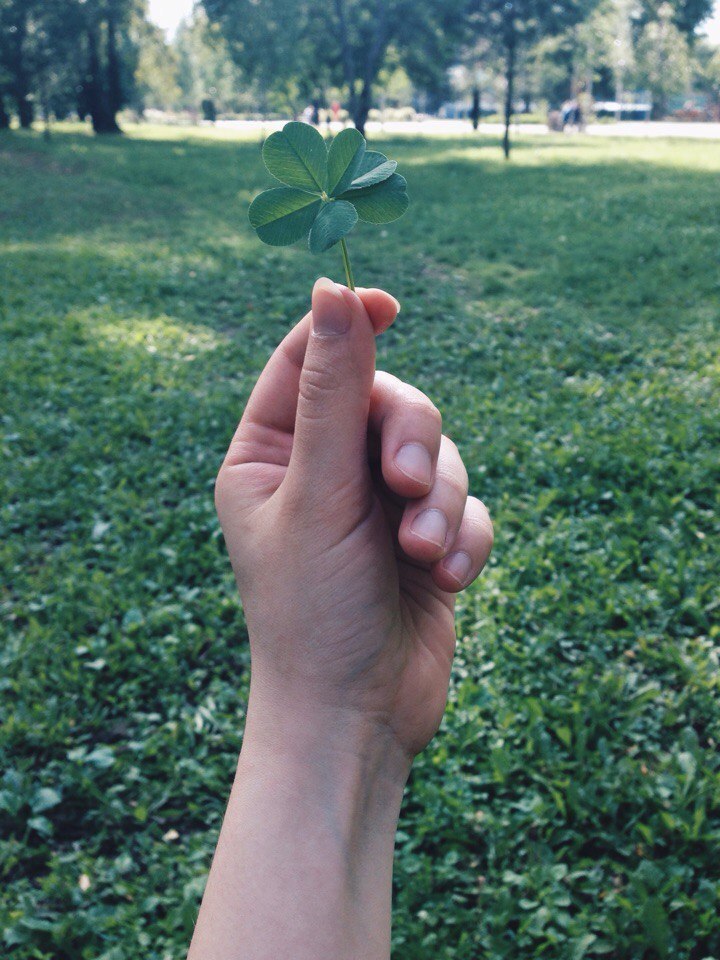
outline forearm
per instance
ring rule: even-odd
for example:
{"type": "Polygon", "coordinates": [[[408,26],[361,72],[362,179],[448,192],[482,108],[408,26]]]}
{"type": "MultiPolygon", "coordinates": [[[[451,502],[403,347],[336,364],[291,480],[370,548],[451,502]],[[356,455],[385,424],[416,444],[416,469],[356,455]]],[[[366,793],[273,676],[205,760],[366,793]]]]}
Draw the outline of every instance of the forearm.
{"type": "Polygon", "coordinates": [[[390,918],[392,867],[395,832],[409,763],[383,735],[359,728],[338,715],[318,728],[312,719],[298,713],[279,722],[252,709],[252,698],[242,753],[188,960],[276,960],[280,957],[307,960],[387,960],[390,954],[390,918]]]}

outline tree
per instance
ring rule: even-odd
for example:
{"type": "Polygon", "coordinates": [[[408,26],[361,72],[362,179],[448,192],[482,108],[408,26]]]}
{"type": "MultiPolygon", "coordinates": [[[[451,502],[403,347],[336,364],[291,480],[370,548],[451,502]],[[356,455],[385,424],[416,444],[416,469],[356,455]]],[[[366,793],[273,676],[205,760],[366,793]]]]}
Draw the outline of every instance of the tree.
{"type": "Polygon", "coordinates": [[[720,48],[713,46],[706,42],[698,42],[695,51],[695,82],[698,89],[706,93],[709,99],[710,107],[716,119],[720,119],[720,48]]]}
{"type": "Polygon", "coordinates": [[[533,89],[555,107],[570,96],[575,97],[582,92],[590,100],[598,95],[602,99],[611,99],[622,84],[622,79],[634,63],[629,17],[627,13],[627,0],[604,0],[587,18],[559,34],[544,36],[529,50],[528,63],[533,89]]]}
{"type": "Polygon", "coordinates": [[[505,79],[503,151],[506,159],[510,158],[510,127],[514,109],[518,64],[523,53],[529,46],[538,42],[542,37],[555,36],[564,32],[587,18],[597,4],[597,0],[568,0],[564,3],[558,3],[553,0],[472,0],[468,17],[470,28],[476,36],[491,38],[503,59],[505,79]]]}
{"type": "Polygon", "coordinates": [[[134,16],[131,21],[129,35],[133,47],[132,66],[132,88],[128,95],[128,102],[140,115],[148,106],[169,110],[178,106],[182,96],[182,92],[179,85],[179,58],[176,49],[167,43],[162,30],[142,17],[134,16]]]}
{"type": "Polygon", "coordinates": [[[235,110],[250,109],[252,105],[243,76],[233,60],[223,33],[218,24],[210,22],[203,8],[196,7],[190,20],[180,25],[173,45],[178,65],[177,81],[180,88],[180,103],[186,109],[197,111],[204,100],[212,100],[221,110],[235,110]]]}
{"type": "Polygon", "coordinates": [[[13,97],[20,125],[27,128],[32,123],[35,104],[39,104],[47,122],[53,105],[65,114],[71,99],[77,99],[80,116],[90,115],[96,132],[120,132],[115,117],[125,100],[128,81],[124,65],[123,45],[127,46],[127,28],[130,10],[142,0],[0,0],[0,93],[13,97]]]}
{"type": "MultiPolygon", "coordinates": [[[[713,13],[714,0],[640,0],[639,18],[643,25],[662,19],[660,12],[661,8],[668,6],[670,10],[669,18],[673,24],[688,40],[692,44],[696,28],[713,13]]],[[[667,18],[667,12],[662,16],[667,18]]]]}
{"type": "Polygon", "coordinates": [[[0,0],[0,60],[6,80],[8,94],[14,100],[21,128],[29,128],[33,120],[32,86],[33,64],[35,52],[33,42],[33,28],[37,5],[30,0],[0,0]]]}
{"type": "Polygon", "coordinates": [[[498,60],[496,47],[491,40],[485,37],[471,36],[470,40],[461,47],[457,64],[450,70],[451,86],[456,95],[471,99],[471,108],[469,116],[473,129],[477,130],[481,119],[483,98],[490,91],[496,92],[498,76],[502,66],[498,60]]]}
{"type": "MultiPolygon", "coordinates": [[[[67,4],[60,0],[0,0],[0,100],[14,102],[20,126],[26,128],[31,126],[38,104],[47,124],[52,102],[60,99],[63,91],[72,87],[76,81],[72,69],[71,27],[76,22],[73,14],[77,4],[67,4]]],[[[7,112],[0,110],[0,125],[5,122],[2,112],[9,123],[7,112]]]]}
{"type": "Polygon", "coordinates": [[[667,115],[669,96],[688,91],[691,78],[691,64],[687,40],[674,22],[674,12],[670,3],[663,3],[658,11],[658,19],[649,22],[644,28],[636,52],[638,78],[641,83],[649,88],[652,101],[652,118],[658,119],[667,115]]]}
{"type": "Polygon", "coordinates": [[[332,85],[343,85],[347,93],[349,111],[357,128],[363,133],[373,98],[373,88],[391,47],[395,49],[400,63],[413,81],[426,85],[439,83],[455,49],[455,41],[462,28],[462,0],[334,0],[329,4],[320,0],[265,0],[260,4],[250,0],[202,0],[210,18],[221,25],[232,55],[246,76],[255,80],[265,93],[293,87],[305,103],[322,98],[325,89],[332,85]]]}
{"type": "Polygon", "coordinates": [[[115,116],[126,101],[129,78],[123,76],[123,66],[119,48],[119,38],[122,31],[127,31],[134,0],[77,0],[80,22],[78,37],[79,56],[81,68],[81,111],[90,116],[94,132],[101,134],[117,134],[121,132],[115,116]]]}

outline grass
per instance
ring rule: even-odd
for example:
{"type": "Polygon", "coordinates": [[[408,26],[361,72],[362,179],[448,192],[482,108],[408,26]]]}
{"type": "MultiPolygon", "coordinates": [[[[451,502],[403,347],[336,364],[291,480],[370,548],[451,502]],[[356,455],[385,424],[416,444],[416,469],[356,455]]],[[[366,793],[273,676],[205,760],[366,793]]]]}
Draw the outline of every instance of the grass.
{"type": "MultiPolygon", "coordinates": [[[[419,385],[437,403],[468,464],[473,492],[487,500],[496,524],[496,549],[487,574],[460,599],[458,658],[443,731],[417,762],[407,792],[397,844],[394,930],[395,960],[720,958],[719,438],[720,204],[718,143],[549,138],[520,141],[509,166],[492,142],[399,140],[387,145],[411,184],[412,216],[382,231],[358,229],[349,240],[358,283],[385,286],[403,301],[403,313],[380,347],[380,365],[419,385]]],[[[58,132],[50,143],[14,132],[0,139],[1,450],[0,843],[0,929],[11,960],[168,960],[184,956],[241,740],[249,674],[245,629],[212,505],[213,478],[250,388],[273,346],[306,307],[311,282],[320,271],[342,278],[340,257],[263,248],[246,224],[246,203],[265,184],[257,144],[145,129],[119,141],[58,132]]]]}

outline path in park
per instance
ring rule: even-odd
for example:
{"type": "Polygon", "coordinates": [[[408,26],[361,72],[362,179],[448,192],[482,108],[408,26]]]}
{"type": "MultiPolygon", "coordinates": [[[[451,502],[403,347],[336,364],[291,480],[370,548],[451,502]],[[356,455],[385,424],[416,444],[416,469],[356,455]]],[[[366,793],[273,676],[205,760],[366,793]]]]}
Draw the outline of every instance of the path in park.
{"type": "MultiPolygon", "coordinates": [[[[585,132],[590,135],[617,137],[666,137],[716,139],[720,140],[720,123],[684,123],[668,121],[625,121],[619,122],[589,124],[585,132]]],[[[468,120],[448,120],[431,118],[424,120],[387,122],[383,124],[376,122],[368,122],[367,127],[368,134],[415,135],[445,137],[470,136],[474,133],[468,120]]],[[[251,133],[264,129],[269,132],[282,127],[285,121],[273,122],[220,120],[216,126],[251,133]]],[[[545,135],[549,132],[546,124],[528,123],[512,125],[513,134],[545,135]]],[[[504,128],[500,123],[482,123],[478,132],[493,135],[501,134],[504,128]]],[[[333,130],[342,128],[342,124],[329,124],[333,130]]]]}

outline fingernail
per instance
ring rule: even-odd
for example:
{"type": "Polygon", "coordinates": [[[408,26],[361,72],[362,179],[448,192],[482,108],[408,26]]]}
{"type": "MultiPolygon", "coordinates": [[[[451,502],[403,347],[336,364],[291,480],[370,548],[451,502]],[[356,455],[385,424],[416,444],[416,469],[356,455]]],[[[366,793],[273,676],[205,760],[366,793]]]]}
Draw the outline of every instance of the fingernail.
{"type": "Polygon", "coordinates": [[[397,314],[401,311],[401,303],[396,299],[398,298],[392,297],[396,305],[397,314]]]}
{"type": "Polygon", "coordinates": [[[465,585],[471,572],[472,562],[471,557],[464,551],[456,551],[445,558],[442,565],[446,572],[461,585],[465,585]]]}
{"type": "Polygon", "coordinates": [[[414,534],[427,541],[439,547],[443,547],[447,536],[448,528],[448,522],[444,514],[441,510],[434,508],[428,508],[419,514],[412,523],[411,530],[414,534]]]}
{"type": "Polygon", "coordinates": [[[432,478],[432,463],[430,455],[426,448],[421,443],[411,442],[403,445],[395,456],[395,464],[404,475],[417,482],[424,484],[429,484],[432,478]]]}
{"type": "Polygon", "coordinates": [[[346,333],[349,329],[351,321],[350,309],[341,290],[334,282],[327,278],[319,278],[314,285],[312,300],[313,332],[319,336],[334,336],[346,333]]]}

